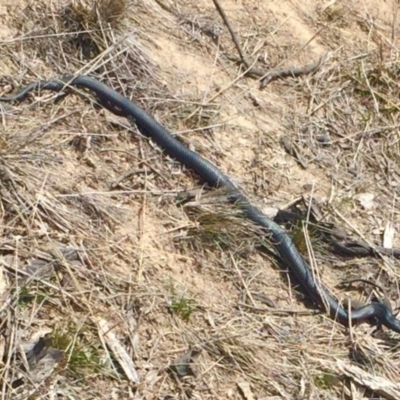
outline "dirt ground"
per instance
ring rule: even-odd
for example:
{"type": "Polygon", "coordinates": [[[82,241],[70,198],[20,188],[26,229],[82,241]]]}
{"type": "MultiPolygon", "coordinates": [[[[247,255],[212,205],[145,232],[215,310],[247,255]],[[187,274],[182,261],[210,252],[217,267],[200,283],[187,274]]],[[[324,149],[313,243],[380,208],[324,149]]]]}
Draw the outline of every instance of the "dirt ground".
{"type": "MultiPolygon", "coordinates": [[[[208,190],[194,173],[166,155],[127,120],[98,106],[89,92],[79,91],[60,98],[55,94],[39,90],[20,103],[0,103],[1,332],[0,341],[2,399],[236,399],[247,400],[314,399],[400,399],[400,335],[368,323],[345,328],[320,311],[293,283],[254,227],[241,219],[218,191],[208,190]],[[196,190],[197,196],[186,202],[179,201],[182,192],[196,190]]],[[[347,279],[364,278],[383,286],[394,310],[399,304],[399,262],[389,249],[399,248],[400,111],[398,2],[393,0],[293,1],[219,0],[235,32],[250,65],[266,73],[306,66],[322,60],[315,72],[273,80],[260,88],[260,77],[249,76],[219,12],[211,0],[76,0],[54,1],[0,1],[0,96],[9,95],[30,82],[78,73],[93,75],[139,104],[188,146],[219,166],[270,216],[303,198],[317,201],[326,222],[344,228],[355,240],[388,248],[388,254],[377,254],[357,259],[333,254],[311,227],[286,227],[317,275],[340,300],[348,297],[370,301],[371,286],[357,285],[350,290],[338,285],[347,279]]]]}

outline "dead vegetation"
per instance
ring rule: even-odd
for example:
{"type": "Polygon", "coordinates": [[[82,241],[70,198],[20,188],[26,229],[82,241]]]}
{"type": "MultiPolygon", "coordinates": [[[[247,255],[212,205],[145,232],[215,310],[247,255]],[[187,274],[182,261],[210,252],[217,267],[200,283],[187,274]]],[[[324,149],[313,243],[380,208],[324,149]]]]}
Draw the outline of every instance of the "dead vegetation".
{"type": "MultiPolygon", "coordinates": [[[[1,104],[2,125],[0,138],[1,294],[1,398],[142,399],[291,399],[400,398],[398,335],[366,324],[346,330],[318,312],[294,286],[259,233],[224,200],[224,193],[206,190],[193,174],[165,155],[124,119],[110,114],[94,103],[87,93],[76,93],[60,98],[48,93],[37,93],[21,104],[1,104]],[[181,192],[194,189],[197,196],[182,202],[181,192]]],[[[330,51],[328,59],[311,75],[272,82],[261,92],[232,57],[238,57],[225,26],[216,37],[206,33],[222,20],[211,2],[180,1],[172,3],[98,0],[81,0],[56,3],[38,1],[9,8],[7,22],[15,33],[1,43],[1,96],[33,80],[80,72],[93,75],[135,100],[184,141],[233,176],[266,211],[285,207],[304,193],[320,202],[324,222],[342,225],[357,238],[373,245],[400,246],[389,234],[399,230],[397,196],[399,175],[399,85],[397,20],[376,17],[376,9],[361,10],[350,2],[322,8],[316,4],[308,10],[282,2],[283,11],[271,4],[258,4],[257,14],[253,4],[219,1],[235,29],[245,55],[259,68],[276,70],[306,64],[330,51]],[[306,34],[295,40],[291,32],[297,28],[281,13],[295,11],[306,34]],[[283,154],[282,137],[289,146],[291,156],[283,154]]],[[[316,230],[299,225],[291,232],[303,254],[312,259],[323,282],[342,298],[348,295],[368,300],[365,290],[349,294],[339,290],[338,283],[357,276],[381,283],[394,305],[398,306],[398,261],[388,256],[354,260],[328,254],[316,230]]]]}

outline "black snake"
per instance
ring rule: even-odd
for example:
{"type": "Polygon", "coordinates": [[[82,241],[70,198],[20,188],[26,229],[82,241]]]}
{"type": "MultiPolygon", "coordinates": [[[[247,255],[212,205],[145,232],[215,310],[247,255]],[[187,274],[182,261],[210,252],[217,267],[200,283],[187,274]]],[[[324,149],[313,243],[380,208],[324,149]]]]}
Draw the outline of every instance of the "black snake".
{"type": "Polygon", "coordinates": [[[375,318],[382,324],[400,334],[400,320],[396,319],[392,312],[385,304],[375,302],[353,310],[349,313],[325,287],[314,279],[312,271],[295,246],[291,239],[279,225],[264,215],[262,211],[252,204],[240,189],[234,184],[232,180],[215,166],[200,155],[186,147],[152,117],[128,99],[103,83],[91,77],[83,75],[77,76],[65,76],[57,80],[39,81],[30,84],[16,94],[8,97],[0,97],[0,101],[22,101],[28,93],[34,90],[47,90],[59,92],[65,89],[67,85],[89,89],[95,93],[101,104],[112,112],[134,120],[141,132],[155,142],[168,154],[197,173],[210,187],[226,187],[230,201],[240,206],[245,217],[262,227],[272,244],[278,252],[283,262],[287,266],[310,297],[322,308],[326,309],[331,317],[346,326],[363,322],[371,318],[375,318]]]}

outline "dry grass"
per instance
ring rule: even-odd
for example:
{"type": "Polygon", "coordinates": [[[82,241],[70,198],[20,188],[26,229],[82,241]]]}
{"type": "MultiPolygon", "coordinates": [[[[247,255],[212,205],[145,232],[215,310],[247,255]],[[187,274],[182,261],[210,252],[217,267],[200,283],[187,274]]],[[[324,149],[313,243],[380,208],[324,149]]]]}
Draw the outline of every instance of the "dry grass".
{"type": "MultiPolygon", "coordinates": [[[[289,399],[400,398],[398,335],[365,324],[346,330],[315,310],[291,285],[290,278],[277,264],[256,228],[239,217],[236,209],[225,201],[224,192],[199,190],[200,195],[184,204],[176,200],[179,192],[202,185],[192,173],[164,155],[125,120],[111,115],[92,103],[86,93],[55,100],[52,94],[38,93],[22,104],[1,104],[2,120],[0,147],[1,285],[1,389],[3,399],[65,398],[76,399],[289,399]]],[[[332,52],[328,62],[313,76],[276,82],[260,93],[252,80],[238,79],[240,69],[217,51],[234,51],[225,29],[217,41],[186,21],[205,19],[213,26],[221,22],[211,2],[179,1],[162,8],[157,3],[101,0],[81,0],[56,3],[37,1],[8,11],[9,36],[0,44],[1,94],[34,80],[75,72],[90,73],[141,104],[183,141],[229,172],[265,209],[283,207],[305,192],[321,200],[326,221],[337,223],[368,242],[379,243],[389,223],[398,231],[399,130],[400,122],[397,24],[360,10],[356,4],[336,2],[335,7],[306,9],[299,3],[281,3],[297,15],[303,29],[311,31],[313,45],[332,52]],[[279,143],[282,135],[294,145],[304,167],[285,154],[279,143]],[[365,193],[374,195],[374,208],[363,208],[359,199],[365,193]]],[[[307,40],[293,39],[293,30],[279,10],[260,4],[256,14],[251,5],[231,3],[221,1],[241,38],[244,51],[263,68],[304,64],[311,58],[307,40]]],[[[398,261],[393,259],[343,260],[325,252],[312,232],[298,229],[292,233],[305,256],[311,254],[322,280],[341,297],[337,284],[346,278],[361,277],[381,282],[394,303],[398,297],[398,261]],[[306,246],[310,234],[313,252],[306,246]]]]}

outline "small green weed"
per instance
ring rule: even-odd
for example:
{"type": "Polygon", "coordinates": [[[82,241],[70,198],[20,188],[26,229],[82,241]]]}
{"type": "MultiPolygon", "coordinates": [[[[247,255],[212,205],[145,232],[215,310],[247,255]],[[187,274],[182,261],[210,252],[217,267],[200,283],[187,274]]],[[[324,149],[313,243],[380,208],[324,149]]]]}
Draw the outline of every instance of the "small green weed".
{"type": "Polygon", "coordinates": [[[314,385],[320,389],[326,390],[330,389],[335,386],[338,382],[338,378],[335,375],[327,373],[322,373],[314,377],[314,385]]]}
{"type": "Polygon", "coordinates": [[[68,370],[75,375],[80,376],[89,373],[98,372],[101,368],[102,365],[99,354],[97,349],[90,345],[81,334],[76,331],[75,327],[70,326],[65,330],[55,330],[52,335],[52,347],[63,351],[67,354],[68,362],[68,370]]]}
{"type": "Polygon", "coordinates": [[[197,307],[195,299],[181,295],[179,296],[173,293],[170,303],[168,307],[170,313],[178,316],[186,322],[188,322],[192,314],[196,309],[197,307]]]}
{"type": "Polygon", "coordinates": [[[22,309],[28,306],[28,304],[29,304],[33,302],[39,303],[43,303],[46,299],[46,295],[37,292],[37,288],[34,293],[26,286],[20,288],[20,290],[18,294],[18,306],[21,310],[22,309]]]}

